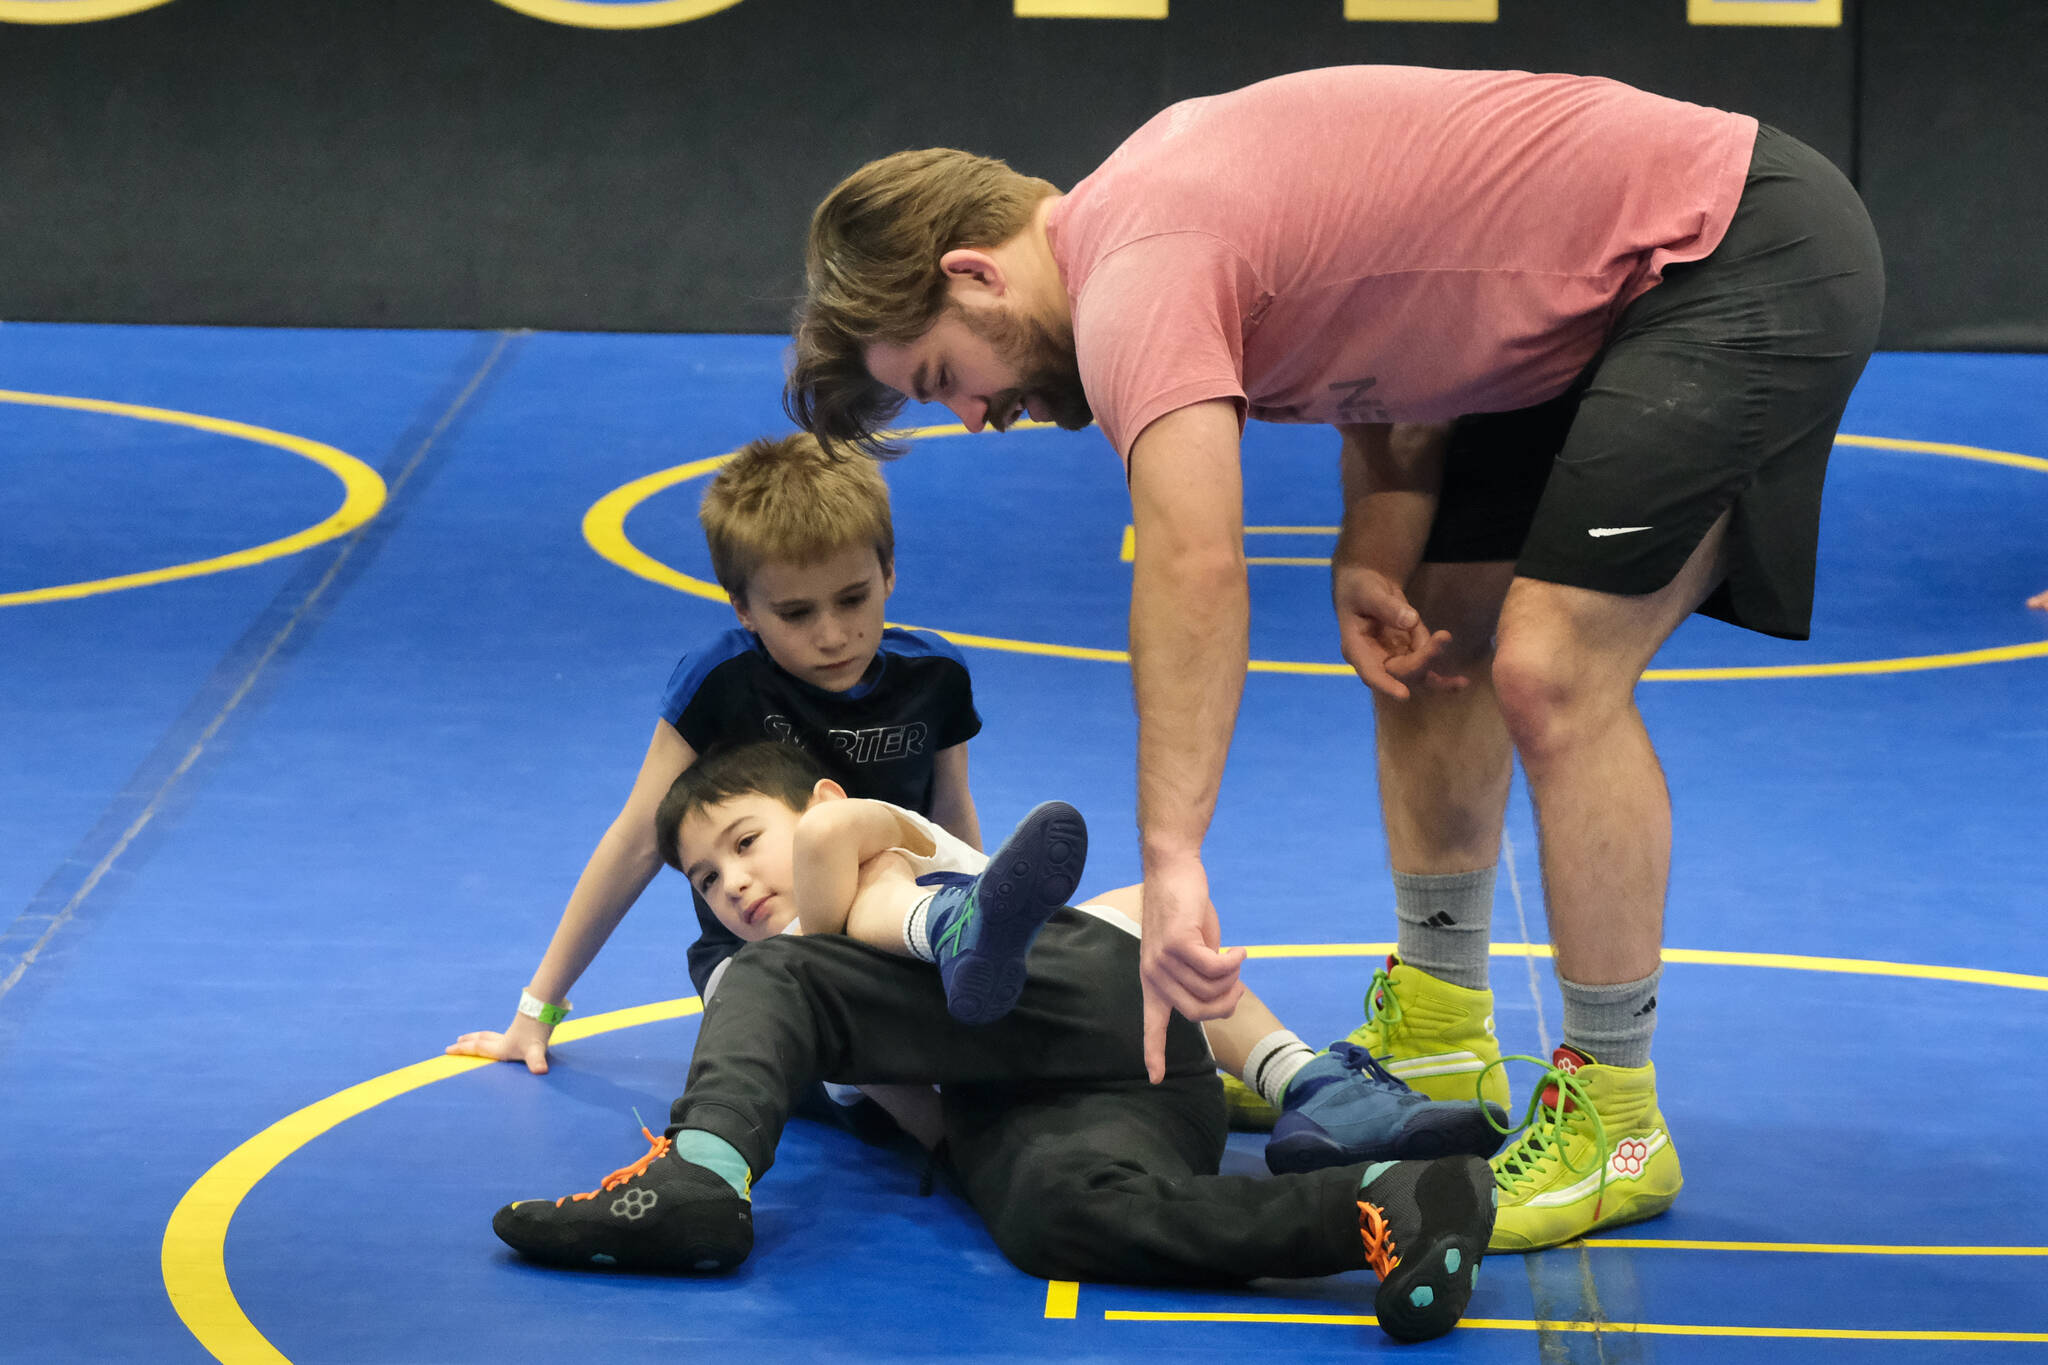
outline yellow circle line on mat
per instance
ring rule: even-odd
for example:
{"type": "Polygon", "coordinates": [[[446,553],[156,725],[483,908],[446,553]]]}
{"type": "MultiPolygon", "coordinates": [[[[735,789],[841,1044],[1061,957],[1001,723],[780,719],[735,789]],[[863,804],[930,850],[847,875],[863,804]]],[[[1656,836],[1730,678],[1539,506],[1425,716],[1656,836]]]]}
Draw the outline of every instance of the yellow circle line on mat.
{"type": "Polygon", "coordinates": [[[166,4],[170,0],[0,0],[0,22],[35,24],[62,24],[87,23],[122,17],[166,4]]]}
{"type": "MultiPolygon", "coordinates": [[[[233,1215],[255,1186],[289,1155],[345,1120],[428,1084],[499,1062],[443,1055],[365,1081],[293,1113],[238,1146],[199,1178],[181,1198],[166,1227],[160,1259],[166,1290],[180,1318],[203,1347],[227,1365],[291,1365],[244,1314],[227,1278],[224,1245],[233,1215]]],[[[1904,977],[2048,991],[2048,976],[1928,964],[1893,963],[1876,960],[1666,948],[1664,961],[1904,977]]],[[[1650,1246],[1680,1249],[1819,1251],[1859,1254],[2016,1256],[2048,1254],[2044,1248],[1652,1242],[1589,1238],[1589,1246],[1650,1246]]],[[[688,997],[568,1020],[555,1030],[551,1042],[565,1043],[644,1024],[688,1017],[702,1011],[699,997],[688,997]]],[[[1831,1330],[1697,1327],[1652,1324],[1606,1324],[1611,1330],[1663,1334],[1790,1336],[1898,1340],[2032,1340],[2002,1334],[1838,1333],[1831,1330]]],[[[1108,1312],[1111,1320],[1367,1323],[1375,1319],[1351,1316],[1108,1312]]],[[[1385,955],[1392,944],[1249,945],[1248,956],[1267,959],[1385,955]]],[[[1078,1282],[1048,1281],[1045,1316],[1075,1317],[1078,1282]]],[[[1591,1331],[1587,1324],[1468,1320],[1464,1326],[1591,1331]]],[[[1491,952],[1501,956],[1549,956],[1547,945],[1495,944],[1491,952]]]]}
{"type": "Polygon", "coordinates": [[[88,412],[179,426],[271,446],[308,459],[333,473],[343,486],[342,504],[325,519],[292,535],[216,557],[124,575],[0,594],[0,607],[73,599],[237,569],[292,554],[338,537],[369,521],[383,506],[388,492],[381,475],[364,463],[334,447],[302,437],[231,420],[173,410],[94,399],[0,390],[0,402],[88,412]]]}
{"type": "Polygon", "coordinates": [[[742,0],[641,0],[637,3],[593,3],[589,0],[494,0],[503,7],[531,17],[566,26],[607,30],[645,29],[689,22],[735,6],[742,0]]]}
{"type": "MultiPolygon", "coordinates": [[[[732,456],[728,453],[645,475],[604,495],[588,509],[582,521],[583,536],[597,554],[638,577],[706,600],[724,603],[730,599],[717,584],[685,574],[647,554],[631,541],[623,528],[627,515],[642,502],[661,491],[712,472],[732,456]]],[[[1644,681],[1720,681],[1830,677],[1926,671],[2048,657],[2048,640],[1924,656],[1812,664],[1647,670],[1644,681]]],[[[1946,456],[2048,473],[2048,459],[1957,444],[1839,434],[1837,445],[1946,456]]],[[[989,636],[914,625],[961,646],[1050,657],[1129,664],[1129,652],[989,636]]],[[[1248,661],[1248,672],[1353,678],[1353,670],[1343,663],[1255,660],[1248,661]]],[[[968,435],[961,425],[919,427],[892,434],[897,441],[911,441],[968,435]]],[[[1050,423],[1020,422],[1012,430],[1052,430],[1050,423]]]]}
{"type": "Polygon", "coordinates": [[[1922,1245],[1837,1244],[1594,1237],[1564,1244],[1570,1248],[1595,1248],[1726,1251],[1792,1254],[1911,1256],[1981,1258],[2048,1257],[2048,1246],[1922,1245]]]}
{"type": "MultiPolygon", "coordinates": [[[[285,1158],[338,1124],[388,1100],[448,1077],[501,1063],[443,1055],[362,1082],[281,1119],[230,1152],[201,1177],[179,1201],[166,1227],[161,1252],[162,1279],[174,1308],[198,1342],[218,1360],[235,1365],[289,1365],[289,1361],[260,1332],[241,1309],[226,1275],[224,1249],[230,1222],[243,1199],[285,1158]]],[[[699,997],[688,997],[566,1021],[553,1032],[552,1043],[564,1043],[642,1024],[686,1017],[701,1012],[699,997]]]]}
{"type": "MultiPolygon", "coordinates": [[[[2048,1343],[2048,1332],[1986,1332],[1766,1327],[1648,1323],[1481,1319],[1463,1318],[1458,1329],[1661,1336],[1864,1341],[2048,1343]]],[[[1111,1310],[1104,1313],[1104,1320],[1126,1322],[1326,1325],[1377,1326],[1377,1319],[1370,1315],[1287,1313],[1270,1314],[1221,1312],[1189,1313],[1111,1310]]]]}
{"type": "MultiPolygon", "coordinates": [[[[1669,963],[1746,967],[1946,981],[2034,991],[2048,991],[2048,976],[1935,964],[1920,964],[1840,957],[1673,948],[1662,949],[1662,961],[1669,963]]],[[[1247,957],[1268,959],[1351,957],[1382,957],[1396,951],[1392,942],[1283,945],[1251,945],[1246,948],[1247,957]]],[[[1550,958],[1553,951],[1548,944],[1496,943],[1489,948],[1493,956],[1550,958]]]]}

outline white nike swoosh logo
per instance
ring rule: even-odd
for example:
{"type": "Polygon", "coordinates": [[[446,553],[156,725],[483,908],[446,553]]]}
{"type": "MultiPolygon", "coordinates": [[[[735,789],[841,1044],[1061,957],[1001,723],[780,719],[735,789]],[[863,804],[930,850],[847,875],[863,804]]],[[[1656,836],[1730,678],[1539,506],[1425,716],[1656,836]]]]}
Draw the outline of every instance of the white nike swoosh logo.
{"type": "Polygon", "coordinates": [[[1610,527],[1590,528],[1587,533],[1591,537],[1604,537],[1627,534],[1652,529],[1650,526],[1631,526],[1629,527],[1610,527]]]}

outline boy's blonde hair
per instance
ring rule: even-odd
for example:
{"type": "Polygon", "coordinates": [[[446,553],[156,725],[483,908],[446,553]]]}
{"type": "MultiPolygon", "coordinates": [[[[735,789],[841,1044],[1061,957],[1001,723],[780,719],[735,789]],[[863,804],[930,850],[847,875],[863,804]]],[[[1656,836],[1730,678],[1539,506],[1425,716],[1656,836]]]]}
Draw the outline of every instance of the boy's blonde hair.
{"type": "Polygon", "coordinates": [[[811,565],[853,546],[872,546],[885,573],[893,568],[893,527],[888,487],[874,461],[854,451],[830,451],[812,436],[799,434],[776,440],[754,440],[724,464],[705,492],[699,512],[715,575],[735,603],[746,606],[748,585],[765,562],[811,565]]]}
{"type": "Polygon", "coordinates": [[[1059,191],[1047,181],[1021,175],[999,160],[948,148],[904,151],[869,163],[835,187],[816,210],[810,226],[806,257],[806,295],[794,323],[794,357],[783,404],[793,420],[829,445],[846,443],[873,455],[890,452],[876,434],[901,409],[902,397],[872,379],[863,354],[873,342],[907,345],[923,335],[948,307],[948,293],[939,258],[958,247],[996,247],[1025,230],[1038,203],[1059,191]]]}

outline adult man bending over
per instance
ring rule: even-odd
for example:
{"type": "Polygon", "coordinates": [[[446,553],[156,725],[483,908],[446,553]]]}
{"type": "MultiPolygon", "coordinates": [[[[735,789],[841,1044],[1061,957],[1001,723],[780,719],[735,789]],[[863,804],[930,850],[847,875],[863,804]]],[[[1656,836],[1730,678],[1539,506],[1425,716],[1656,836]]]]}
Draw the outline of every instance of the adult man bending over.
{"type": "Polygon", "coordinates": [[[1495,1248],[1529,1250],[1663,1211],[1681,1185],[1649,1062],[1670,846],[1670,799],[1632,692],[1655,650],[1693,610],[1789,639],[1808,633],[1821,486],[1835,427],[1875,340],[1884,287],[1877,243],[1857,194],[1822,156],[1749,117],[1667,100],[1604,79],[1355,66],[1299,73],[1169,107],[1069,192],[957,150],[908,151],[867,165],[829,194],[813,220],[788,407],[809,430],[870,448],[905,396],[947,404],[971,431],[1031,417],[1077,428],[1095,418],[1127,464],[1137,536],[1130,633],[1138,708],[1147,1062],[1156,1078],[1167,1012],[1217,1018],[1235,1005],[1242,950],[1223,951],[1201,856],[1248,663],[1239,443],[1244,419],[1332,424],[1341,435],[1344,505],[1332,583],[1345,657],[1374,691],[1381,791],[1400,922],[1398,955],[1370,986],[1359,1039],[1425,1092],[1505,1099],[1486,976],[1494,870],[1513,756],[1519,753],[1533,794],[1565,1022],[1534,1125],[1494,1160],[1501,1201],[1495,1248]]]}

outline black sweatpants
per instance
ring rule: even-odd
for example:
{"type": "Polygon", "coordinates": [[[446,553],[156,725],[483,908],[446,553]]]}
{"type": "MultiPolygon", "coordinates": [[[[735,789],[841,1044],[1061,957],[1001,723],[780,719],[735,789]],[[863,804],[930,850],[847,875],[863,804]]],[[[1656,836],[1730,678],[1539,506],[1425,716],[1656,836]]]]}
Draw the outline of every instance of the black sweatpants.
{"type": "Polygon", "coordinates": [[[733,1144],[757,1178],[767,1171],[795,1099],[812,1082],[940,1084],[947,1158],[959,1184],[1005,1255],[1026,1272],[1048,1278],[1163,1284],[1231,1284],[1262,1276],[1303,1277],[1343,1272],[1365,1265],[1356,1204],[1362,1166],[1263,1179],[1217,1175],[1226,1132],[1220,1086],[1198,1027],[1175,1015],[1169,1027],[1167,1079],[1152,1087],[1144,1074],[1136,938],[1089,915],[1062,909],[1032,948],[1030,981],[1013,1013],[991,1026],[968,1027],[951,1020],[935,969],[837,936],[779,936],[737,953],[704,1014],[685,1094],[673,1103],[670,1130],[703,1129],[733,1144]]]}

